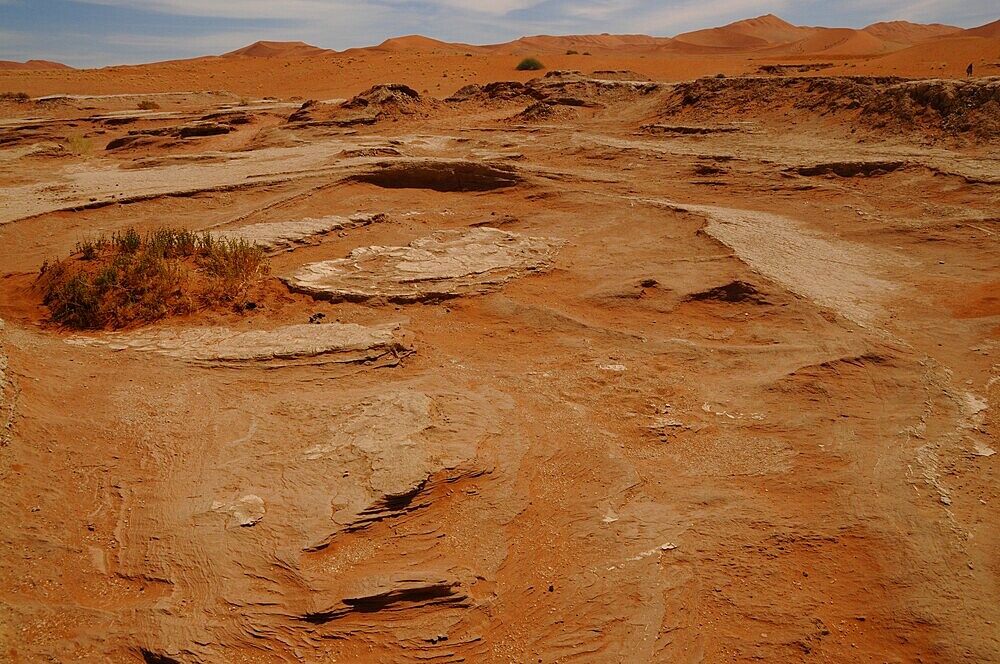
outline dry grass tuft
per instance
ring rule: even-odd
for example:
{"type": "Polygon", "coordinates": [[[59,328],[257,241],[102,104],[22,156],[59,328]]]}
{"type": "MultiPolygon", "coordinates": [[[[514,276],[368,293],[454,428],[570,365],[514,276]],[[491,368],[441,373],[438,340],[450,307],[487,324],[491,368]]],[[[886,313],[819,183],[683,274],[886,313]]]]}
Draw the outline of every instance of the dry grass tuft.
{"type": "Polygon", "coordinates": [[[93,151],[93,142],[89,139],[79,134],[74,134],[67,137],[67,143],[69,151],[74,155],[83,156],[91,154],[93,151]]]}
{"type": "Polygon", "coordinates": [[[242,240],[217,239],[208,234],[176,229],[160,229],[143,235],[132,228],[113,235],[79,243],[75,251],[66,259],[44,264],[35,282],[54,322],[78,329],[115,329],[223,305],[241,309],[244,305],[249,288],[269,273],[266,255],[260,247],[242,240]]]}

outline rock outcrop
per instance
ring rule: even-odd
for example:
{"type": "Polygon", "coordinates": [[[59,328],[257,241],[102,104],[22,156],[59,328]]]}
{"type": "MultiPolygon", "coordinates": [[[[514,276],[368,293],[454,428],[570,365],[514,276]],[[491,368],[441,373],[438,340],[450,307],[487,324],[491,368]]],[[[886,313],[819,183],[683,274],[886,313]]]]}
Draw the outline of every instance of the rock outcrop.
{"type": "Polygon", "coordinates": [[[239,331],[223,328],[160,329],[136,332],[113,333],[97,337],[73,337],[67,342],[77,345],[103,346],[113,350],[150,352],[197,364],[213,366],[257,365],[271,367],[296,365],[350,364],[359,362],[393,365],[413,350],[403,339],[399,326],[394,324],[367,327],[354,324],[331,323],[292,325],[270,330],[239,331]]]}
{"type": "Polygon", "coordinates": [[[287,249],[297,245],[305,244],[316,237],[326,234],[367,225],[386,220],[385,214],[358,214],[347,217],[333,215],[319,218],[308,218],[294,221],[276,222],[266,222],[213,232],[214,236],[230,240],[244,240],[260,246],[271,252],[287,249]]]}
{"type": "Polygon", "coordinates": [[[487,227],[458,231],[441,231],[415,241],[405,247],[373,246],[356,249],[345,258],[310,264],[281,279],[294,291],[305,293],[319,299],[357,301],[380,300],[394,302],[435,301],[494,290],[513,278],[548,267],[562,241],[524,236],[487,227]]]}
{"type": "Polygon", "coordinates": [[[351,177],[351,181],[368,183],[385,188],[412,188],[448,192],[487,191],[515,186],[522,181],[522,177],[513,166],[508,164],[484,162],[459,159],[439,159],[404,159],[380,162],[367,171],[351,177]]]}

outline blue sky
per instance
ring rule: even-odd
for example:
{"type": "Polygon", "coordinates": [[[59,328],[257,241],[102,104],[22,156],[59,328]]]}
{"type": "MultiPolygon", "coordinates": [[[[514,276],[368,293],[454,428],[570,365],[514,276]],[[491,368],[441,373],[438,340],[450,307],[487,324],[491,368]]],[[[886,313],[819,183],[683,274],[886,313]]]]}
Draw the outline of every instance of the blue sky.
{"type": "Polygon", "coordinates": [[[389,37],[416,33],[448,41],[496,43],[531,34],[638,33],[666,36],[772,12],[795,24],[858,27],[882,20],[903,19],[919,22],[942,22],[969,28],[1000,18],[996,0],[882,0],[627,0],[343,0],[0,0],[0,60],[50,59],[81,67],[147,62],[222,53],[262,39],[304,41],[334,50],[376,44],[389,37]]]}

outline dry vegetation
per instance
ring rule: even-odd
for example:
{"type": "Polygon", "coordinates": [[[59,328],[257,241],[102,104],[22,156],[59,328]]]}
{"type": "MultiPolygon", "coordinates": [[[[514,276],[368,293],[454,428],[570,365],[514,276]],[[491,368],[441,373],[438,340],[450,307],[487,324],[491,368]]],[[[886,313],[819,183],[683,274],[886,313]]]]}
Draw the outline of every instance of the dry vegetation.
{"type": "Polygon", "coordinates": [[[138,323],[147,323],[167,316],[189,313],[198,309],[227,305],[239,309],[246,308],[245,298],[250,287],[270,271],[262,248],[241,240],[218,239],[208,234],[176,229],[161,229],[143,235],[131,228],[110,237],[78,243],[75,252],[65,259],[44,263],[36,282],[53,321],[66,326],[81,329],[123,328],[138,323]]]}

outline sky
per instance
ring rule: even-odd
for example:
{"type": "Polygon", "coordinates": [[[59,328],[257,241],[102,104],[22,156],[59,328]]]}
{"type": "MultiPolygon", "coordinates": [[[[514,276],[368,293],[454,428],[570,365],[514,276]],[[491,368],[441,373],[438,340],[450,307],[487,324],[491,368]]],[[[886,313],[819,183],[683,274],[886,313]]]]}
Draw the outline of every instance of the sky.
{"type": "Polygon", "coordinates": [[[46,59],[81,67],[142,63],[224,53],[259,40],[304,41],[317,46],[336,49],[375,45],[390,37],[419,34],[442,40],[481,44],[505,42],[524,35],[551,34],[636,33],[667,36],[773,12],[793,24],[859,28],[877,21],[901,19],[924,23],[939,22],[968,28],[1000,19],[997,0],[881,0],[583,0],[221,0],[0,0],[0,60],[46,59]]]}

